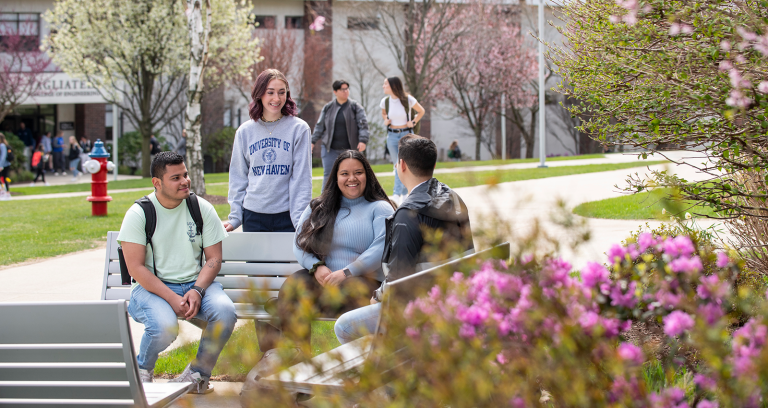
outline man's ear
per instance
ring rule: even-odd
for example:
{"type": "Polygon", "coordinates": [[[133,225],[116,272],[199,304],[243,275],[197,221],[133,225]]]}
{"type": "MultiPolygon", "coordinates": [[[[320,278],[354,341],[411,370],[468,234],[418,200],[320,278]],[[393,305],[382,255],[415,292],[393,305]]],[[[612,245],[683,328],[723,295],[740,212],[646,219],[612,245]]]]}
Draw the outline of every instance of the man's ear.
{"type": "Polygon", "coordinates": [[[154,177],[152,177],[152,183],[156,191],[157,190],[161,187],[162,182],[160,178],[154,177]]]}
{"type": "Polygon", "coordinates": [[[403,159],[398,159],[397,167],[398,173],[403,174],[408,170],[408,166],[407,165],[403,159]]]}

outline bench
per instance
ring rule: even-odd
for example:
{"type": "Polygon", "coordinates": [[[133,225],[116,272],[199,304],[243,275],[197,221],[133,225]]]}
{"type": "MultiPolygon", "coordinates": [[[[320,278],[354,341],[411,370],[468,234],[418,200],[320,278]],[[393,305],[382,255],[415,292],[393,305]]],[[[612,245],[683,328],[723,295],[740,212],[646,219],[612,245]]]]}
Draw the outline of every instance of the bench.
{"type": "Polygon", "coordinates": [[[125,301],[92,301],[88,302],[0,303],[0,396],[0,407],[137,407],[142,408],[166,406],[185,394],[193,387],[193,383],[140,383],[125,301]]]}
{"type": "MultiPolygon", "coordinates": [[[[288,276],[301,269],[293,253],[294,233],[270,232],[231,232],[222,243],[222,254],[223,262],[218,276],[215,281],[221,283],[225,292],[232,300],[235,305],[238,319],[270,320],[271,316],[264,310],[264,304],[268,299],[277,297],[279,289],[288,276]]],[[[101,300],[130,300],[130,286],[122,285],[117,249],[117,231],[110,231],[107,235],[107,246],[101,300]]],[[[317,320],[332,321],[336,318],[318,318],[317,320]]]]}
{"type": "Polygon", "coordinates": [[[319,355],[307,362],[298,364],[262,380],[266,384],[291,392],[311,395],[334,394],[344,394],[345,380],[357,376],[357,371],[368,359],[374,359],[380,372],[385,373],[390,367],[406,363],[395,357],[382,358],[382,349],[398,350],[398,337],[403,333],[386,333],[387,322],[396,319],[402,319],[402,314],[407,301],[426,294],[439,276],[451,276],[454,271],[475,267],[485,259],[508,259],[510,255],[510,243],[503,243],[494,247],[459,258],[389,283],[375,335],[371,335],[340,346],[328,352],[319,355]]]}

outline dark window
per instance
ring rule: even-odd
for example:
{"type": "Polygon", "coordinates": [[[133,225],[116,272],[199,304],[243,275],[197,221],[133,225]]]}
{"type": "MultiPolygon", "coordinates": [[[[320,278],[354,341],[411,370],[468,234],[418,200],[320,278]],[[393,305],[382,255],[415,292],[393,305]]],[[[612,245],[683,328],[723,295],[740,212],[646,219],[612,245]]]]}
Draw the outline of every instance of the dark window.
{"type": "Polygon", "coordinates": [[[40,40],[40,14],[14,13],[0,13],[0,47],[5,48],[9,47],[19,51],[32,51],[39,50],[40,40]]]}
{"type": "Polygon", "coordinates": [[[373,30],[378,29],[378,21],[376,18],[360,17],[348,17],[347,22],[347,28],[350,30],[373,30]]]}
{"type": "Polygon", "coordinates": [[[267,29],[272,29],[276,28],[275,24],[276,20],[276,16],[260,16],[256,15],[253,20],[256,25],[256,28],[267,29]]]}
{"type": "Polygon", "coordinates": [[[303,29],[303,21],[304,17],[302,16],[286,16],[285,19],[285,28],[288,29],[303,29]]]}

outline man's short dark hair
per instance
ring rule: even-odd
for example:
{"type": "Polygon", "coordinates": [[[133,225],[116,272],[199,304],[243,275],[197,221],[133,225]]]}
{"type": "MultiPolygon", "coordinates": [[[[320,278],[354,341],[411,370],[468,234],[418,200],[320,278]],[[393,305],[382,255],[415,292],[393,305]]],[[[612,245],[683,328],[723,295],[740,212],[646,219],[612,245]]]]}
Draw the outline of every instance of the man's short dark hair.
{"type": "Polygon", "coordinates": [[[413,134],[408,134],[400,139],[398,146],[398,158],[403,160],[414,175],[418,177],[432,177],[437,159],[437,148],[433,141],[423,137],[413,134]]]}
{"type": "Polygon", "coordinates": [[[184,157],[177,153],[172,151],[164,151],[157,154],[152,161],[150,170],[152,177],[156,177],[162,179],[167,170],[167,165],[176,165],[184,163],[184,157]]]}
{"type": "Polygon", "coordinates": [[[332,88],[333,86],[333,91],[338,91],[340,88],[341,90],[342,85],[347,85],[347,87],[349,87],[349,83],[347,81],[343,80],[338,80],[334,82],[333,81],[332,88]]]}

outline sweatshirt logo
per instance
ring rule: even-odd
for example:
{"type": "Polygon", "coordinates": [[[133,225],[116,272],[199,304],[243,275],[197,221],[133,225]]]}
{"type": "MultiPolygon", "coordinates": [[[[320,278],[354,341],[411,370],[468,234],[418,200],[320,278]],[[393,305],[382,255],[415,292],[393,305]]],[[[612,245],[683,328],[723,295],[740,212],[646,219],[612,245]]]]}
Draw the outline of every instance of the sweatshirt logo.
{"type": "Polygon", "coordinates": [[[197,233],[195,229],[196,226],[194,222],[187,222],[188,230],[187,229],[187,234],[189,238],[189,242],[195,242],[195,237],[197,233]]]}
{"type": "Polygon", "coordinates": [[[267,164],[271,164],[275,162],[277,158],[277,154],[274,149],[271,148],[265,149],[262,154],[262,158],[265,163],[267,164]]]}

